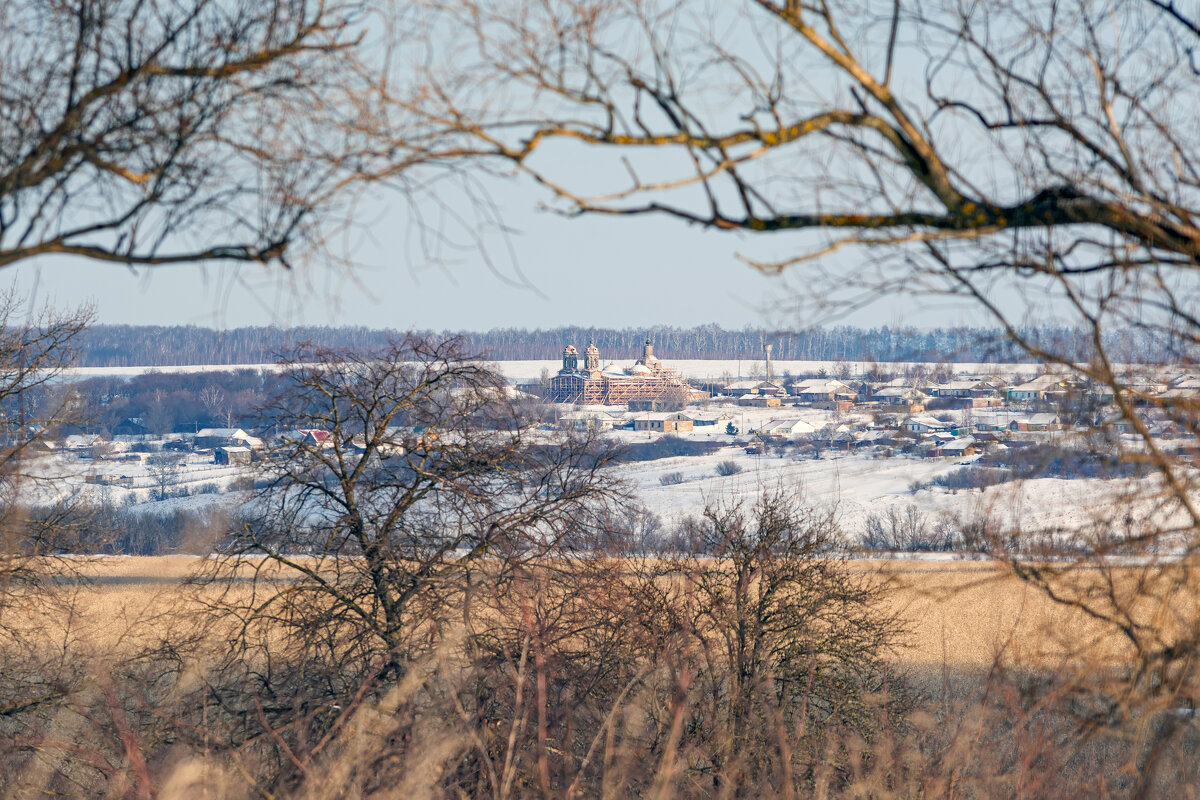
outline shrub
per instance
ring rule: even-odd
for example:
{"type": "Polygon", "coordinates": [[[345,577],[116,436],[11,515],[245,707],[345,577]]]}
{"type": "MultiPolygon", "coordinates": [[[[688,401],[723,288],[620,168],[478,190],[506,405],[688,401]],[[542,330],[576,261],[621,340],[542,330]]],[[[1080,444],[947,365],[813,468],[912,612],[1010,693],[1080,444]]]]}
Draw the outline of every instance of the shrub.
{"type": "Polygon", "coordinates": [[[936,476],[925,482],[915,481],[909,484],[910,493],[933,487],[939,487],[956,492],[961,489],[982,489],[1014,480],[1017,476],[1009,469],[972,466],[959,468],[941,475],[936,476]]]}
{"type": "Polygon", "coordinates": [[[717,475],[726,477],[736,475],[742,471],[742,467],[736,461],[730,460],[726,460],[719,463],[716,468],[717,475]]]}
{"type": "Polygon", "coordinates": [[[666,486],[678,485],[684,483],[684,477],[682,472],[673,472],[669,473],[666,473],[660,476],[659,481],[661,485],[666,486]]]}

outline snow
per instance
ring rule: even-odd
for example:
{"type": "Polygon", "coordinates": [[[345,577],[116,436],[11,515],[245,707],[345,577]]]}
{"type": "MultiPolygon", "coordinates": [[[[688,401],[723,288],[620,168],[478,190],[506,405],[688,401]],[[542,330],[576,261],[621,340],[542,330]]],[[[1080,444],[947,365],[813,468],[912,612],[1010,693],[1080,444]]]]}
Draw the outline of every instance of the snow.
{"type": "Polygon", "coordinates": [[[1179,511],[1160,507],[1161,496],[1155,481],[1040,478],[994,485],[983,490],[949,490],[937,487],[913,489],[933,478],[960,468],[954,460],[921,458],[877,458],[863,454],[827,454],[818,459],[745,454],[742,448],[729,447],[709,456],[671,458],[628,465],[622,472],[641,501],[668,524],[701,511],[707,501],[752,501],[764,490],[794,489],[805,504],[835,508],[840,526],[850,542],[861,538],[868,514],[885,512],[888,506],[914,505],[932,521],[943,514],[962,522],[985,520],[994,531],[1032,531],[1060,533],[1107,527],[1119,511],[1123,518],[1163,526],[1181,523],[1179,511]],[[744,471],[728,478],[715,475],[717,463],[734,460],[744,471]],[[662,486],[661,475],[682,472],[684,483],[662,486]]]}

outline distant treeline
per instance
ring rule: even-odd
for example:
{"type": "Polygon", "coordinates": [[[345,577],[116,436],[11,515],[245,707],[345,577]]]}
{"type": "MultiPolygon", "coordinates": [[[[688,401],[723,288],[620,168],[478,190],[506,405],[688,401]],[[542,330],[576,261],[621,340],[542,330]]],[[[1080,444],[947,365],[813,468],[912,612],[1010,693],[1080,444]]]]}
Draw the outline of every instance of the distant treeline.
{"type": "MultiPolygon", "coordinates": [[[[931,329],[839,326],[790,331],[748,328],[730,331],[713,324],[689,328],[665,327],[615,329],[575,327],[533,330],[509,328],[480,332],[436,332],[461,337],[468,352],[497,360],[556,360],[567,343],[581,349],[594,340],[604,361],[635,358],[648,336],[663,359],[762,359],[763,345],[771,343],[776,360],[853,361],[891,361],[1026,362],[1033,360],[999,331],[964,327],[931,329]]],[[[398,331],[355,327],[248,327],[222,331],[192,326],[151,326],[95,325],[87,331],[81,342],[80,365],[100,367],[199,365],[270,363],[301,341],[324,347],[366,349],[401,335],[398,331]]],[[[1175,363],[1194,361],[1181,345],[1156,331],[1132,328],[1111,333],[1106,341],[1109,357],[1118,362],[1175,363]]],[[[1045,326],[1021,331],[1027,339],[1076,359],[1087,358],[1092,347],[1088,334],[1076,329],[1045,326]]]]}

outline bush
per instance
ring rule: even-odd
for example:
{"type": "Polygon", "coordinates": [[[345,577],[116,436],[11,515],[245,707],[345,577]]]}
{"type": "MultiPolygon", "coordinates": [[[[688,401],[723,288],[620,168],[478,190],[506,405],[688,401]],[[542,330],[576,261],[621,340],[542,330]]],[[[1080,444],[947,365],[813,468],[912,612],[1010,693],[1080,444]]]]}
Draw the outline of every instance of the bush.
{"type": "Polygon", "coordinates": [[[972,466],[959,468],[924,482],[914,481],[908,487],[910,493],[933,487],[945,488],[955,492],[959,490],[982,489],[1014,480],[1017,476],[1009,469],[972,466]]]}
{"type": "Polygon", "coordinates": [[[736,475],[742,471],[742,467],[735,461],[731,460],[727,460],[719,463],[716,468],[717,475],[726,477],[736,475]]]}
{"type": "Polygon", "coordinates": [[[682,472],[672,472],[661,475],[659,479],[660,484],[664,486],[669,486],[682,484],[685,480],[682,472]]]}
{"type": "Polygon", "coordinates": [[[950,521],[944,518],[932,520],[914,505],[909,504],[903,507],[889,506],[885,512],[868,514],[864,527],[863,547],[873,550],[908,552],[941,552],[953,550],[960,539],[950,521]]]}

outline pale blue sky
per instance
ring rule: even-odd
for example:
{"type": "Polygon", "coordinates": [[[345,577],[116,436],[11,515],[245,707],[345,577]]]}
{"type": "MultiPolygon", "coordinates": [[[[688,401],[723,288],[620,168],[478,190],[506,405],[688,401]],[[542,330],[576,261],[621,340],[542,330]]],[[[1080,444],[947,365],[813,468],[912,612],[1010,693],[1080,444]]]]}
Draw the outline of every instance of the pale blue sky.
{"type": "MultiPolygon", "coordinates": [[[[509,238],[515,265],[504,242],[494,237],[486,246],[492,265],[470,247],[454,254],[443,248],[439,261],[426,259],[407,230],[402,207],[383,208],[351,248],[358,265],[353,271],[308,263],[291,273],[277,267],[212,265],[135,270],[78,259],[43,259],[8,270],[23,291],[61,308],[93,303],[100,323],[231,327],[274,324],[363,325],[374,327],[483,330],[498,327],[699,325],[801,327],[812,322],[774,308],[805,286],[799,271],[784,279],[762,275],[736,260],[737,252],[786,249],[788,242],[701,230],[664,217],[567,219],[514,204],[506,213],[521,231],[509,238]]],[[[970,323],[970,314],[934,305],[923,308],[885,298],[840,320],[866,326],[907,323],[925,326],[970,323]]]]}
{"type": "MultiPolygon", "coordinates": [[[[794,283],[762,275],[736,260],[736,253],[761,244],[745,237],[696,229],[666,218],[612,219],[567,219],[526,206],[510,208],[510,218],[522,232],[509,237],[516,264],[499,238],[487,242],[490,267],[477,250],[443,251],[439,262],[424,259],[406,228],[402,208],[384,208],[352,249],[359,265],[351,272],[311,263],[289,273],[277,267],[212,265],[135,270],[78,259],[44,259],[9,270],[23,291],[60,308],[93,303],[100,323],[187,324],[217,327],[276,324],[345,324],[378,327],[482,330],[497,327],[551,327],[572,324],[609,327],[700,324],[793,326],[805,323],[769,308],[794,290],[794,283]]],[[[851,316],[850,321],[868,325],[922,320],[885,306],[851,316]]]]}

